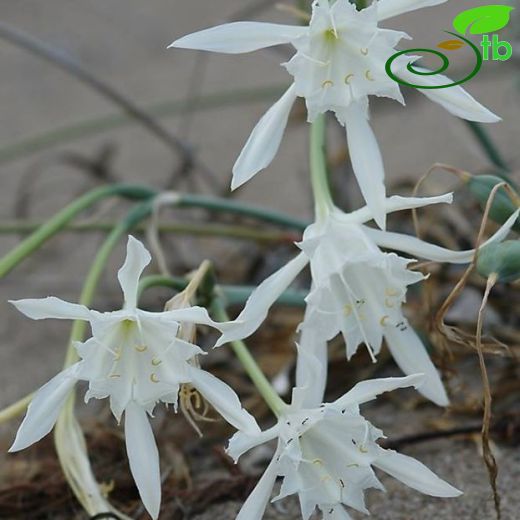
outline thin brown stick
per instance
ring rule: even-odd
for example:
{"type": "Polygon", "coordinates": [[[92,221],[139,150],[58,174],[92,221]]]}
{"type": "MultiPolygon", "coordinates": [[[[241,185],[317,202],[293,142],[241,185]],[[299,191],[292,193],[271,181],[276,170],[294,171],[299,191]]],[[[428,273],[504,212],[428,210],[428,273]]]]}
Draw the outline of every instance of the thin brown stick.
{"type": "Polygon", "coordinates": [[[491,389],[481,342],[482,336],[483,318],[484,312],[491,290],[497,282],[498,275],[492,272],[487,281],[486,287],[478,315],[476,337],[476,344],[483,386],[483,393],[484,409],[482,425],[482,436],[483,456],[489,476],[490,483],[493,493],[496,514],[498,520],[501,518],[500,497],[497,488],[498,465],[490,447],[490,440],[489,436],[492,410],[492,398],[491,389]]]}

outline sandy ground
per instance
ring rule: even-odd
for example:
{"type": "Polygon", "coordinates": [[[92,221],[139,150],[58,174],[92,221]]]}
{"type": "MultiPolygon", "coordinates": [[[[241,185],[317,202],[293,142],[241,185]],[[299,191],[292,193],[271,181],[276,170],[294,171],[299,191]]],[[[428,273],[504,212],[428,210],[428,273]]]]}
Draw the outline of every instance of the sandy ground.
{"type": "MultiPolygon", "coordinates": [[[[19,0],[2,3],[2,20],[60,48],[143,107],[163,100],[180,100],[238,89],[287,84],[288,76],[278,65],[285,55],[270,50],[243,56],[206,55],[165,48],[172,40],[188,32],[225,21],[253,3],[234,0],[110,0],[19,0]]],[[[61,365],[69,325],[51,322],[29,323],[6,303],[7,299],[54,294],[74,301],[100,236],[63,236],[55,239],[6,278],[0,284],[0,405],[6,405],[45,382],[61,365]]],[[[57,160],[63,152],[92,158],[107,142],[115,146],[114,170],[118,179],[163,185],[175,162],[169,150],[139,127],[131,126],[34,154],[22,160],[1,164],[0,219],[12,220],[17,195],[24,189],[32,194],[24,208],[28,216],[36,218],[52,214],[78,192],[92,186],[83,174],[57,160]]],[[[113,106],[68,75],[2,41],[0,45],[0,148],[55,128],[115,112],[113,106]]],[[[417,178],[435,162],[449,163],[471,171],[482,171],[490,165],[463,124],[418,93],[407,91],[407,108],[383,99],[373,103],[372,124],[381,144],[390,180],[417,178]]],[[[474,445],[444,440],[409,450],[468,491],[459,501],[432,501],[388,481],[389,494],[371,508],[376,519],[492,519],[486,476],[474,445]]],[[[272,101],[264,101],[245,106],[214,109],[190,117],[164,118],[163,123],[173,132],[191,143],[198,157],[225,183],[232,165],[251,128],[272,101]]],[[[277,208],[299,216],[310,216],[306,159],[307,127],[293,125],[286,135],[280,152],[271,166],[240,191],[238,198],[277,208]]],[[[505,120],[488,128],[509,163],[519,165],[519,76],[513,61],[506,63],[486,63],[479,76],[466,86],[471,93],[505,120]]],[[[497,2],[461,0],[389,21],[388,26],[407,30],[421,47],[432,47],[443,37],[441,31],[449,28],[454,15],[465,8],[497,2]]],[[[519,451],[503,447],[501,482],[504,493],[504,519],[513,520],[519,506],[513,484],[519,475],[519,451]]],[[[97,300],[101,308],[109,307],[119,298],[113,276],[107,276],[97,300]]],[[[222,505],[196,520],[231,518],[230,506],[222,505]]],[[[256,18],[291,23],[289,15],[270,8],[256,18]]],[[[1,236],[0,252],[7,252],[18,240],[12,236],[1,236]]],[[[468,64],[461,60],[456,63],[452,76],[462,73],[468,64]]],[[[293,518],[289,513],[271,511],[269,518],[293,518]]],[[[332,132],[335,145],[343,138],[340,128],[332,132]]],[[[122,254],[120,249],[108,271],[112,274],[122,254]]],[[[196,179],[201,190],[209,189],[196,179]]]]}

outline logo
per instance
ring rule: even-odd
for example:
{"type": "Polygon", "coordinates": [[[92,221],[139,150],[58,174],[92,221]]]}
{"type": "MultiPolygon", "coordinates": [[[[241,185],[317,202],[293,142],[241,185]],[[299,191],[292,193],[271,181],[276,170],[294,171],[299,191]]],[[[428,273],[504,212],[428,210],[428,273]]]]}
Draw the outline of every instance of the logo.
{"type": "Polygon", "coordinates": [[[408,53],[420,53],[433,54],[441,60],[441,65],[434,71],[418,68],[411,62],[406,65],[409,72],[418,76],[434,76],[447,70],[450,64],[448,57],[439,50],[424,48],[410,49],[396,53],[389,58],[386,63],[386,71],[389,77],[400,84],[419,89],[436,89],[447,88],[465,83],[474,77],[480,70],[484,61],[507,61],[512,57],[513,49],[510,42],[500,40],[498,34],[492,34],[508,25],[510,18],[510,14],[514,7],[503,5],[488,5],[467,10],[458,14],[453,21],[453,26],[456,32],[444,31],[455,38],[440,42],[437,47],[445,51],[455,51],[467,46],[471,49],[475,57],[475,65],[473,69],[466,77],[448,84],[424,86],[408,82],[395,75],[392,70],[392,66],[395,60],[408,53]],[[480,44],[481,49],[465,36],[470,35],[483,35],[480,44]]]}

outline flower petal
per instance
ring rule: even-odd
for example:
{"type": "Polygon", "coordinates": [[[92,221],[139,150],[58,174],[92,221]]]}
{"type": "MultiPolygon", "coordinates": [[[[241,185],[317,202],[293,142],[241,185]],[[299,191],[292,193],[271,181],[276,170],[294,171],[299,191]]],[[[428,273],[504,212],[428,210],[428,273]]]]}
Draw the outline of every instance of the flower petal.
{"type": "MultiPolygon", "coordinates": [[[[415,237],[398,233],[385,232],[365,226],[363,226],[363,230],[372,238],[377,245],[384,248],[393,249],[407,253],[418,258],[423,258],[438,262],[445,262],[457,264],[470,263],[475,253],[475,250],[453,251],[421,240],[415,237]]],[[[481,245],[481,248],[492,243],[499,242],[505,238],[520,215],[520,210],[517,210],[501,227],[495,234],[481,245]]]]}
{"type": "Polygon", "coordinates": [[[248,337],[258,328],[265,319],[269,309],[282,293],[293,281],[308,263],[308,259],[304,253],[301,253],[280,269],[263,281],[253,292],[248,299],[244,308],[237,318],[231,322],[217,342],[215,346],[219,346],[227,342],[248,337]]]}
{"type": "Polygon", "coordinates": [[[258,22],[234,22],[220,25],[196,32],[183,37],[173,42],[169,47],[191,49],[233,54],[245,53],[280,44],[289,43],[307,33],[307,27],[258,22]]]}
{"type": "MultiPolygon", "coordinates": [[[[449,193],[438,196],[426,197],[409,197],[393,196],[386,198],[385,205],[385,211],[387,214],[393,212],[423,207],[435,204],[451,204],[453,201],[453,193],[449,193]]],[[[366,205],[365,207],[347,214],[345,220],[354,221],[361,224],[373,219],[370,209],[366,205]]]]}
{"type": "Polygon", "coordinates": [[[354,102],[345,110],[345,122],[349,152],[353,170],[364,198],[377,224],[381,229],[385,229],[386,223],[386,215],[385,208],[386,192],[384,182],[384,168],[381,153],[375,136],[360,105],[354,102]]]}
{"type": "Polygon", "coordinates": [[[18,310],[30,318],[35,320],[46,319],[50,318],[55,319],[90,320],[92,313],[88,308],[82,305],[67,302],[55,297],[48,297],[40,299],[9,300],[18,310]]]}
{"type": "MultiPolygon", "coordinates": [[[[195,324],[206,325],[213,327],[219,330],[221,323],[214,321],[209,315],[206,308],[198,306],[176,309],[159,313],[160,318],[164,318],[174,320],[179,323],[184,322],[195,324]]],[[[157,317],[158,313],[150,313],[157,317]]]]}
{"type": "Polygon", "coordinates": [[[75,364],[58,374],[38,390],[28,407],[26,415],[17,432],[15,440],[8,452],[15,452],[24,449],[41,439],[51,431],[58,417],[60,412],[70,393],[77,381],[77,374],[78,364],[75,364]]]}
{"type": "Polygon", "coordinates": [[[439,406],[447,406],[449,402],[444,386],[437,370],[433,364],[421,340],[412,327],[404,321],[402,327],[389,326],[385,327],[384,335],[389,349],[394,359],[403,372],[408,375],[420,373],[424,374],[424,381],[418,389],[419,393],[423,395],[439,406]]]}
{"type": "Polygon", "coordinates": [[[125,262],[118,272],[118,279],[124,295],[125,308],[130,309],[136,308],[137,304],[137,296],[139,280],[142,273],[145,268],[151,261],[151,255],[141,242],[133,237],[129,235],[127,245],[127,252],[125,262]]]}
{"type": "MultiPolygon", "coordinates": [[[[420,92],[431,100],[441,105],[452,114],[466,120],[488,123],[501,122],[501,118],[496,115],[474,99],[469,93],[460,86],[456,85],[448,88],[426,89],[418,89],[420,92]]],[[[412,73],[405,67],[396,74],[401,78],[416,85],[427,86],[438,86],[450,84],[454,82],[449,78],[440,74],[429,76],[417,75],[412,73]]],[[[414,66],[415,69],[420,72],[429,72],[428,70],[420,67],[414,66]]]]}
{"type": "Polygon", "coordinates": [[[144,506],[153,519],[157,519],[160,511],[161,493],[161,484],[159,462],[159,454],[151,426],[145,410],[134,401],[130,401],[125,410],[125,430],[126,446],[130,469],[144,506]]]}
{"type": "Polygon", "coordinates": [[[413,458],[396,452],[392,450],[382,450],[382,455],[373,462],[372,464],[410,487],[428,495],[439,497],[455,497],[459,496],[463,493],[440,478],[436,475],[422,463],[413,458]]]}
{"type": "Polygon", "coordinates": [[[295,87],[294,83],[283,95],[262,117],[253,130],[242,150],[233,168],[233,176],[231,186],[232,190],[236,189],[249,180],[257,173],[268,166],[272,161],[278,150],[287,124],[291,109],[296,99],[295,87]]]}
{"type": "Polygon", "coordinates": [[[272,427],[260,433],[251,434],[240,431],[236,432],[230,439],[226,452],[236,463],[240,456],[251,449],[262,444],[277,438],[279,431],[279,425],[277,424],[272,427]]]}
{"type": "Polygon", "coordinates": [[[318,407],[323,401],[327,377],[327,358],[328,354],[327,347],[327,341],[317,336],[313,328],[302,326],[299,345],[297,345],[298,354],[296,365],[296,386],[293,391],[293,395],[292,404],[298,408],[309,408],[318,407]]]}
{"type": "Polygon", "coordinates": [[[278,464],[276,461],[276,457],[273,457],[262,476],[240,510],[235,520],[261,520],[271,496],[273,487],[277,477],[278,464]]]}
{"type": "Polygon", "coordinates": [[[377,3],[377,15],[378,21],[380,21],[415,10],[427,7],[438,5],[446,2],[448,0],[379,0],[377,3]]]}
{"type": "Polygon", "coordinates": [[[190,370],[191,383],[200,393],[219,413],[229,423],[239,430],[248,433],[255,434],[260,433],[260,429],[257,424],[255,419],[244,409],[236,393],[225,383],[208,372],[194,367],[190,370]]]}
{"type": "Polygon", "coordinates": [[[423,374],[415,374],[407,377],[397,377],[375,379],[363,381],[358,383],[349,391],[330,405],[335,408],[344,409],[354,404],[357,405],[367,402],[376,398],[379,394],[401,388],[413,386],[417,389],[424,380],[423,374]]]}

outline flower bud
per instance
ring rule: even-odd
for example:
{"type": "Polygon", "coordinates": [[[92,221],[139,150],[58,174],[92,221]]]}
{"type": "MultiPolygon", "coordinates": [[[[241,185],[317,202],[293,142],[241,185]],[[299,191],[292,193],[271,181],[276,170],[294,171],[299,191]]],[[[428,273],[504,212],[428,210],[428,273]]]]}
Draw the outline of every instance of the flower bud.
{"type": "MultiPolygon", "coordinates": [[[[489,215],[491,219],[498,223],[503,224],[516,210],[520,204],[520,197],[517,195],[514,202],[504,187],[502,187],[497,190],[493,200],[489,215]]],[[[493,175],[480,175],[478,176],[472,176],[468,181],[468,187],[471,192],[479,202],[484,209],[492,191],[496,185],[504,182],[504,179],[493,175]]],[[[520,220],[519,218],[512,228],[517,231],[520,231],[520,220]]]]}
{"type": "Polygon", "coordinates": [[[495,273],[499,281],[504,282],[509,282],[514,281],[520,278],[520,240],[511,240],[496,244],[490,244],[479,251],[476,265],[478,273],[483,277],[488,278],[495,273]]]}

